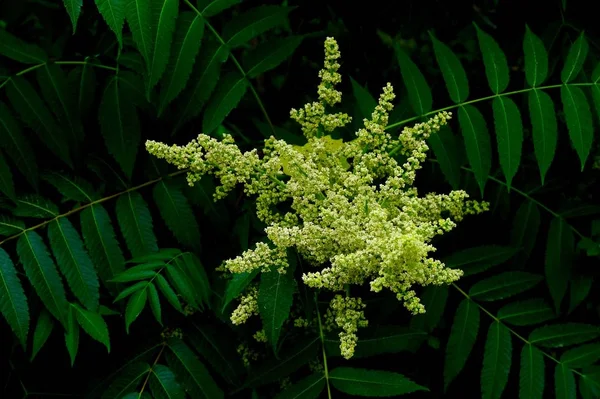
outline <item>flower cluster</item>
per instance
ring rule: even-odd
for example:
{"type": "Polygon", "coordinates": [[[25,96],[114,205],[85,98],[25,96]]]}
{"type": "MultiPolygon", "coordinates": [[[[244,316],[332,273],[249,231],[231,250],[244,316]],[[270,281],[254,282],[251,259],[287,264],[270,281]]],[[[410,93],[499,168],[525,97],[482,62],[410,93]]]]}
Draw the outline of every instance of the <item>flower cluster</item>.
{"type": "Polygon", "coordinates": [[[364,315],[364,311],[365,306],[360,298],[344,297],[340,295],[336,295],[330,303],[330,307],[327,312],[326,317],[326,323],[330,325],[334,324],[343,330],[339,333],[340,341],[340,347],[341,353],[344,358],[349,359],[353,356],[358,339],[356,333],[359,327],[367,327],[368,323],[364,315]]]}
{"type": "MultiPolygon", "coordinates": [[[[233,273],[251,272],[256,269],[266,270],[275,268],[284,273],[288,266],[285,254],[288,248],[294,248],[314,269],[302,275],[303,282],[310,287],[340,292],[351,284],[370,286],[371,291],[378,292],[385,288],[393,292],[410,312],[417,314],[425,311],[414,290],[414,286],[440,285],[450,283],[460,278],[463,271],[450,269],[429,255],[437,249],[431,244],[434,238],[451,230],[466,215],[487,211],[488,203],[469,201],[466,192],[458,190],[445,194],[430,193],[419,197],[414,181],[428,150],[426,140],[448,122],[452,114],[443,111],[425,122],[406,127],[396,139],[386,129],[394,95],[392,85],[386,84],[376,107],[352,141],[335,140],[324,134],[351,121],[347,114],[327,114],[326,107],[340,102],[341,94],[333,88],[340,80],[338,69],[339,50],[334,39],[328,38],[325,43],[325,67],[319,74],[322,80],[318,90],[319,102],[309,104],[301,110],[292,110],[291,115],[301,126],[307,142],[302,148],[271,137],[265,141],[262,158],[258,157],[256,150],[242,153],[228,134],[220,141],[203,134],[186,146],[175,146],[149,141],[145,145],[151,154],[164,159],[181,169],[188,168],[188,180],[191,185],[204,174],[211,173],[220,179],[222,185],[214,198],[221,198],[237,184],[242,182],[246,194],[256,196],[257,217],[266,224],[267,243],[260,243],[236,258],[225,262],[223,268],[233,273]],[[276,206],[285,202],[290,204],[289,211],[283,213],[276,206]]],[[[345,357],[350,357],[356,344],[356,329],[366,324],[361,301],[337,296],[331,301],[335,323],[342,328],[341,347],[345,357]]],[[[251,288],[231,317],[235,324],[243,323],[249,316],[257,313],[256,290],[251,288]]]]}

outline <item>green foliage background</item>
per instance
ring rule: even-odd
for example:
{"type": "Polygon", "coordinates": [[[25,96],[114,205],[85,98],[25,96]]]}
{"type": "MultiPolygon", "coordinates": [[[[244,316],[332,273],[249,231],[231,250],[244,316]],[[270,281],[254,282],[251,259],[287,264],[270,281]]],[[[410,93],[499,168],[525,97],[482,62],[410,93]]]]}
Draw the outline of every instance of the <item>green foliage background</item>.
{"type": "MultiPolygon", "coordinates": [[[[464,6],[409,1],[403,16],[393,14],[384,3],[358,18],[355,7],[294,2],[265,4],[232,0],[66,0],[62,2],[6,0],[0,7],[0,284],[2,386],[7,397],[39,397],[59,393],[79,397],[212,398],[226,397],[306,398],[359,396],[573,398],[600,398],[600,306],[598,286],[600,250],[599,150],[600,112],[600,41],[585,6],[563,2],[549,5],[549,20],[499,0],[464,6]],[[298,128],[289,121],[289,109],[312,99],[321,62],[323,38],[334,35],[341,44],[345,110],[354,117],[354,129],[371,113],[379,87],[391,80],[399,94],[388,130],[397,135],[401,127],[445,109],[455,113],[453,125],[430,138],[431,158],[417,179],[421,192],[460,188],[491,203],[492,212],[468,221],[436,243],[439,257],[449,266],[463,269],[466,277],[449,287],[427,287],[420,293],[428,313],[410,318],[392,296],[355,292],[365,300],[370,327],[360,332],[356,357],[347,362],[340,357],[337,334],[322,330],[323,297],[290,279],[254,274],[225,279],[214,268],[264,238],[263,228],[241,188],[221,202],[212,202],[215,182],[209,177],[193,188],[186,187],[182,174],[144,153],[144,140],[186,143],[200,132],[217,136],[230,131],[244,149],[254,148],[272,134],[294,144],[304,144],[298,128]],[[261,327],[260,320],[234,328],[228,318],[242,289],[258,279],[265,293],[280,285],[277,296],[258,294],[264,304],[295,303],[283,312],[283,330],[265,345],[251,338],[261,327]],[[243,343],[257,354],[246,368],[235,348],[243,343]],[[319,320],[305,329],[293,328],[293,317],[319,320]]],[[[340,130],[335,138],[352,139],[353,130],[340,130]]],[[[302,259],[297,259],[295,278],[302,273],[302,259]]]]}

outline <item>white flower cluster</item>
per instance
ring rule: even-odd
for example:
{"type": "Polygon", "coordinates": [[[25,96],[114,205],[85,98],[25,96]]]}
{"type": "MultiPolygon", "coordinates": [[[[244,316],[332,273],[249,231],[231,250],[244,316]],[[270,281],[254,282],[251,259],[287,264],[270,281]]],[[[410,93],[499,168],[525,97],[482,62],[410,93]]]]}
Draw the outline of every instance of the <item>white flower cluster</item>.
{"type": "MultiPolygon", "coordinates": [[[[448,122],[451,114],[444,111],[427,121],[404,129],[397,139],[385,130],[394,97],[393,88],[389,83],[385,86],[374,111],[352,141],[335,140],[323,134],[349,122],[350,118],[344,114],[327,114],[324,108],[340,102],[341,94],[333,88],[340,80],[338,69],[339,50],[334,39],[328,38],[325,43],[326,67],[320,72],[319,101],[291,114],[301,125],[308,144],[301,147],[293,146],[272,137],[265,141],[264,155],[260,160],[255,149],[243,154],[228,134],[220,141],[203,134],[186,146],[174,146],[148,141],[145,146],[150,153],[181,168],[188,168],[188,180],[191,185],[205,173],[214,173],[223,185],[214,197],[221,198],[238,183],[244,183],[246,195],[257,195],[257,216],[267,224],[266,232],[270,243],[260,243],[236,258],[225,262],[225,268],[234,274],[275,267],[282,273],[287,266],[286,249],[293,248],[317,270],[302,275],[303,282],[310,287],[340,292],[347,285],[369,283],[371,291],[378,292],[384,288],[392,291],[408,310],[415,314],[426,311],[413,290],[414,285],[448,284],[460,278],[462,271],[449,269],[441,262],[428,256],[436,250],[431,241],[437,236],[449,231],[467,214],[475,214],[487,210],[489,204],[467,200],[467,193],[459,190],[444,194],[428,194],[420,198],[413,182],[428,150],[426,139],[448,122]],[[291,203],[291,210],[283,214],[276,207],[283,202],[291,203]],[[396,159],[397,154],[402,160],[400,164],[396,159]]],[[[236,323],[246,321],[241,313],[244,308],[251,314],[256,312],[254,292],[249,292],[232,316],[236,323]]],[[[350,330],[341,320],[338,324],[344,328],[342,346],[345,356],[351,356],[355,343],[355,329],[350,330]]],[[[360,326],[363,320],[357,317],[356,312],[337,312],[351,318],[353,325],[360,326]]]]}

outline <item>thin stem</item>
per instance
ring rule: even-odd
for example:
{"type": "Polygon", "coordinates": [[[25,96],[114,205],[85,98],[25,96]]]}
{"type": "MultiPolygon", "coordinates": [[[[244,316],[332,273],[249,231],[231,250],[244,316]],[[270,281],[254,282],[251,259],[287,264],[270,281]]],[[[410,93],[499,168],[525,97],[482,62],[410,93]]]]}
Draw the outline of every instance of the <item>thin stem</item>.
{"type": "Polygon", "coordinates": [[[411,122],[416,121],[424,117],[437,114],[437,113],[458,108],[465,105],[472,104],[489,100],[499,97],[508,96],[528,92],[534,90],[555,89],[566,85],[569,86],[591,86],[596,84],[594,83],[571,83],[567,84],[559,84],[529,88],[507,92],[479,98],[431,111],[421,115],[413,117],[388,125],[385,130],[393,129],[411,122]]]}
{"type": "MultiPolygon", "coordinates": [[[[460,292],[463,296],[474,304],[482,311],[490,317],[496,322],[501,323],[509,332],[520,340],[525,344],[536,346],[509,327],[493,314],[481,305],[471,298],[469,294],[468,294],[454,283],[451,285],[460,292]]],[[[536,347],[543,355],[558,364],[562,364],[562,362],[557,359],[553,356],[536,347]]],[[[584,377],[584,374],[574,369],[570,368],[572,372],[579,375],[579,376],[584,377]]]]}
{"type": "MultiPolygon", "coordinates": [[[[229,53],[231,59],[236,67],[246,80],[252,93],[256,100],[260,109],[264,116],[274,135],[275,131],[269,116],[263,103],[249,78],[247,76],[246,72],[237,59],[230,50],[229,53]]],[[[209,22],[195,6],[188,0],[184,0],[184,3],[188,5],[193,11],[203,19],[205,24],[215,37],[219,41],[221,45],[227,47],[227,43],[223,39],[219,33],[209,22]]]]}
{"type": "Polygon", "coordinates": [[[315,303],[316,307],[317,317],[318,321],[319,333],[322,345],[322,351],[324,371],[326,382],[327,389],[328,399],[332,398],[330,385],[329,378],[329,373],[325,348],[325,342],[322,325],[321,318],[319,310],[317,297],[317,293],[315,293],[314,298],[315,303]]]}
{"type": "Polygon", "coordinates": [[[149,380],[150,374],[154,372],[153,370],[156,365],[158,362],[166,346],[166,343],[163,343],[161,349],[157,355],[151,367],[150,368],[148,373],[143,383],[138,395],[138,399],[141,398],[147,384],[149,380]]]}

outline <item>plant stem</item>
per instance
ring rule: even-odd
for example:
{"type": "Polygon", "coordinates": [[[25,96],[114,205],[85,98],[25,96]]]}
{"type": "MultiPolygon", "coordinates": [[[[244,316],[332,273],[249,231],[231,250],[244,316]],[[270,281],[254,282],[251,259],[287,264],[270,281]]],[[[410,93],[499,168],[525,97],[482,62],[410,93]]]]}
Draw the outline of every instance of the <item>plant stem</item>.
{"type": "Polygon", "coordinates": [[[329,378],[329,373],[325,348],[325,342],[320,313],[319,310],[317,297],[317,293],[315,293],[314,298],[318,321],[319,333],[322,345],[322,351],[324,371],[326,382],[327,389],[328,399],[332,398],[330,385],[329,378]]]}

